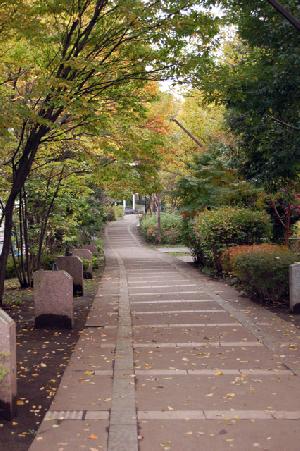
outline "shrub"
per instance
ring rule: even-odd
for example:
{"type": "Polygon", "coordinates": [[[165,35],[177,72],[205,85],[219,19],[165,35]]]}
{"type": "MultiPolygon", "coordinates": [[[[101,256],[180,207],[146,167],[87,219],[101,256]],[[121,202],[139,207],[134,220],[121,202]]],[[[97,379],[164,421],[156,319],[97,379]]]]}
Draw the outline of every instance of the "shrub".
{"type": "Polygon", "coordinates": [[[298,260],[300,256],[286,248],[270,250],[258,249],[237,255],[233,263],[233,275],[239,280],[246,291],[264,301],[271,301],[271,302],[288,300],[289,294],[289,266],[298,260]]]}
{"type": "Polygon", "coordinates": [[[211,266],[218,271],[222,270],[220,258],[223,251],[228,247],[237,244],[250,244],[259,243],[270,240],[271,236],[271,224],[269,216],[265,212],[259,211],[254,211],[243,208],[222,207],[214,210],[202,212],[195,218],[193,228],[193,233],[191,237],[192,246],[192,250],[202,265],[211,266]]]}
{"type": "Polygon", "coordinates": [[[228,274],[232,273],[233,267],[235,261],[238,256],[258,251],[262,251],[266,253],[269,252],[277,252],[275,251],[281,252],[289,249],[285,246],[269,243],[262,243],[264,244],[242,245],[235,246],[228,248],[222,252],[221,257],[221,264],[223,273],[228,273],[228,274]]]}
{"type": "Polygon", "coordinates": [[[93,256],[92,259],[92,266],[93,270],[99,269],[104,263],[104,259],[103,255],[98,255],[100,256],[93,256]]]}
{"type": "Polygon", "coordinates": [[[56,260],[58,256],[57,255],[43,254],[41,260],[41,268],[45,270],[52,270],[53,266],[54,265],[56,260]]]}
{"type": "Polygon", "coordinates": [[[1,383],[3,379],[4,379],[8,372],[8,370],[4,367],[0,365],[0,383],[1,383]]]}
{"type": "Polygon", "coordinates": [[[117,206],[113,206],[114,215],[116,220],[119,219],[123,218],[124,214],[123,206],[119,205],[115,205],[117,206]]]}
{"type": "Polygon", "coordinates": [[[113,206],[106,206],[104,210],[104,216],[106,221],[115,221],[116,219],[116,215],[113,206]]]}
{"type": "MultiPolygon", "coordinates": [[[[178,214],[172,213],[161,213],[161,244],[179,244],[182,240],[182,218],[178,214]]],[[[141,219],[140,228],[143,235],[147,242],[158,243],[157,222],[157,216],[155,215],[150,216],[146,215],[141,219]]]]}
{"type": "Polygon", "coordinates": [[[17,276],[14,264],[13,257],[11,256],[9,256],[7,261],[6,270],[5,278],[7,279],[11,279],[17,277],[17,276]]]}

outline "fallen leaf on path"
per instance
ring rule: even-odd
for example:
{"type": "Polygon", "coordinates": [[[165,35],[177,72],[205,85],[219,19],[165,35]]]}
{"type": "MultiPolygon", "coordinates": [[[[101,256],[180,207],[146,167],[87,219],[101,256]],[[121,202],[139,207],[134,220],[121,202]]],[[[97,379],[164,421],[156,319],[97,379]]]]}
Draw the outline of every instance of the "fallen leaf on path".
{"type": "Polygon", "coordinates": [[[231,399],[235,397],[237,395],[234,393],[227,393],[224,397],[224,398],[231,399]]]}
{"type": "Polygon", "coordinates": [[[215,373],[216,376],[219,376],[224,375],[223,371],[219,370],[216,370],[215,373]]]}
{"type": "Polygon", "coordinates": [[[90,434],[92,435],[88,436],[88,439],[93,440],[97,440],[98,438],[99,437],[95,434],[90,434]]]}
{"type": "Polygon", "coordinates": [[[171,448],[171,442],[162,442],[164,443],[160,443],[160,446],[166,451],[170,450],[171,448]]]}

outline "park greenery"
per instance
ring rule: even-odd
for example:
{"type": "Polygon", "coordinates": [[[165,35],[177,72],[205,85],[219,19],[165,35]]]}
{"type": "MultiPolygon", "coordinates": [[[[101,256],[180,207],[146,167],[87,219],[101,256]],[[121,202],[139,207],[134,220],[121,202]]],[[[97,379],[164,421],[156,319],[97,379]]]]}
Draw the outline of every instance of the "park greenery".
{"type": "MultiPolygon", "coordinates": [[[[287,296],[287,268],[290,263],[297,260],[297,252],[288,251],[289,238],[299,235],[300,94],[300,55],[299,32],[267,2],[260,0],[171,0],[160,2],[129,0],[78,0],[18,0],[11,2],[0,0],[0,35],[3,43],[0,55],[0,224],[4,229],[4,240],[0,258],[0,305],[3,298],[5,277],[16,275],[22,288],[31,287],[33,271],[43,267],[50,267],[56,256],[75,246],[87,244],[99,236],[105,222],[122,217],[122,208],[116,204],[135,193],[145,196],[149,211],[141,223],[141,229],[146,239],[154,243],[188,243],[199,264],[219,274],[229,274],[258,296],[268,300],[287,296]],[[231,263],[223,266],[224,252],[235,247],[248,249],[235,255],[231,263]],[[269,279],[267,270],[277,274],[270,289],[265,287],[264,280],[269,279]],[[179,95],[172,95],[172,88],[162,88],[164,80],[174,84],[179,95]]],[[[295,16],[299,13],[296,0],[286,0],[285,4],[295,16]]]]}

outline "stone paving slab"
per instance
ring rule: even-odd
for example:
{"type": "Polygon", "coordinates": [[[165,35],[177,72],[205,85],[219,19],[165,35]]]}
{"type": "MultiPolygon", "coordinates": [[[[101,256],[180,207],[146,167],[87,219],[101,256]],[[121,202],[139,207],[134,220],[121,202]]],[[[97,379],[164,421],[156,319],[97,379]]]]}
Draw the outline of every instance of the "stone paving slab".
{"type": "Polygon", "coordinates": [[[86,369],[96,366],[104,369],[108,367],[111,368],[114,360],[114,349],[109,350],[101,348],[104,343],[113,343],[112,337],[116,334],[116,328],[107,329],[96,327],[88,327],[82,332],[79,340],[74,349],[69,365],[77,369],[85,368],[86,369]],[[107,337],[111,338],[107,341],[107,337]]]}
{"type": "Polygon", "coordinates": [[[166,323],[177,323],[180,321],[183,323],[201,323],[205,322],[218,323],[231,322],[232,318],[228,313],[224,311],[225,312],[195,313],[180,313],[171,314],[159,313],[151,315],[135,315],[133,318],[133,324],[136,325],[159,323],[159,322],[166,323]]]}
{"type": "Polygon", "coordinates": [[[108,420],[87,420],[83,421],[77,420],[66,420],[60,421],[55,420],[51,421],[44,421],[40,428],[37,436],[29,451],[78,451],[76,450],[90,451],[93,449],[99,451],[107,451],[107,435],[108,420]]]}
{"type": "Polygon", "coordinates": [[[53,401],[51,406],[51,410],[106,410],[111,406],[112,388],[112,378],[108,376],[101,376],[91,375],[89,370],[87,374],[76,371],[70,371],[64,373],[58,392],[53,401]]]}
{"type": "Polygon", "coordinates": [[[268,420],[256,420],[249,421],[245,420],[237,421],[208,420],[198,421],[193,420],[185,421],[180,420],[164,421],[160,420],[146,421],[139,421],[140,434],[141,439],[139,443],[141,451],[167,450],[176,451],[224,451],[228,450],[245,451],[255,450],[272,451],[298,451],[300,439],[300,421],[268,420]]]}
{"type": "Polygon", "coordinates": [[[232,376],[224,374],[220,376],[181,376],[137,376],[137,402],[140,410],[166,410],[170,409],[179,410],[195,410],[199,409],[216,410],[228,410],[232,409],[243,410],[299,410],[299,397],[286,398],[286,392],[297,393],[298,382],[297,377],[292,375],[265,376],[261,375],[247,376],[232,376]]]}
{"type": "Polygon", "coordinates": [[[190,287],[180,290],[175,288],[171,289],[171,288],[163,290],[162,288],[156,289],[158,290],[152,289],[148,289],[150,290],[145,289],[131,290],[131,297],[133,301],[137,301],[139,297],[146,300],[152,299],[157,300],[164,300],[164,299],[168,300],[172,299],[176,300],[176,299],[180,300],[191,299],[212,299],[209,294],[202,290],[193,289],[193,287],[189,288],[190,287]]]}
{"type": "Polygon", "coordinates": [[[194,293],[184,293],[184,294],[176,292],[177,293],[170,293],[168,292],[164,294],[156,294],[154,295],[150,293],[142,295],[131,295],[131,299],[133,303],[136,302],[149,302],[150,300],[163,302],[178,301],[198,300],[213,301],[212,297],[208,294],[204,292],[200,292],[194,293]]]}
{"type": "Polygon", "coordinates": [[[181,312],[183,313],[190,310],[195,313],[203,311],[212,310],[216,310],[220,311],[220,306],[213,301],[204,302],[200,301],[196,302],[180,301],[175,302],[173,301],[164,301],[162,304],[160,300],[153,303],[153,304],[142,302],[137,303],[135,302],[131,304],[132,308],[132,314],[137,315],[140,313],[147,313],[152,314],[164,312],[169,312],[170,315],[172,311],[181,312]]]}
{"type": "Polygon", "coordinates": [[[181,369],[187,368],[202,369],[206,368],[210,369],[219,368],[240,369],[238,368],[268,369],[283,368],[282,361],[279,357],[272,355],[269,351],[264,348],[259,348],[259,354],[257,348],[231,348],[181,349],[172,348],[160,349],[144,349],[140,348],[135,350],[135,362],[136,368],[167,369],[171,367],[181,369]]]}
{"type": "Polygon", "coordinates": [[[76,349],[72,355],[69,365],[70,365],[75,369],[83,369],[90,370],[96,368],[105,370],[106,369],[111,369],[114,363],[115,353],[114,349],[104,349],[98,344],[91,346],[87,346],[87,349],[81,348],[80,350],[76,349]]]}
{"type": "Polygon", "coordinates": [[[255,340],[254,335],[243,328],[238,327],[234,328],[224,327],[195,327],[159,328],[153,327],[145,328],[139,327],[141,328],[135,328],[134,333],[134,342],[146,342],[150,341],[163,342],[184,342],[191,341],[195,342],[212,341],[214,342],[219,340],[226,341],[251,341],[255,340]]]}

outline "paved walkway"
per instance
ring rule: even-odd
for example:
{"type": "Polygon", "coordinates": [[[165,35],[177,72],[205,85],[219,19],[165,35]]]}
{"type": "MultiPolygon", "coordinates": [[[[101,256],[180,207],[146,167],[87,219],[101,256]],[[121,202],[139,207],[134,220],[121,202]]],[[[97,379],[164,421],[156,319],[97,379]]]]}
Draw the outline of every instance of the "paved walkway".
{"type": "Polygon", "coordinates": [[[210,281],[189,265],[140,244],[134,230],[135,217],[128,217],[123,220],[109,225],[106,232],[106,269],[84,330],[60,385],[58,392],[33,444],[29,451],[101,450],[116,451],[197,451],[250,450],[295,451],[300,449],[300,408],[299,355],[297,351],[299,332],[291,344],[282,328],[276,331],[282,339],[276,341],[271,333],[272,326],[279,323],[265,322],[268,334],[264,333],[265,314],[258,318],[236,307],[222,298],[210,281]]]}

